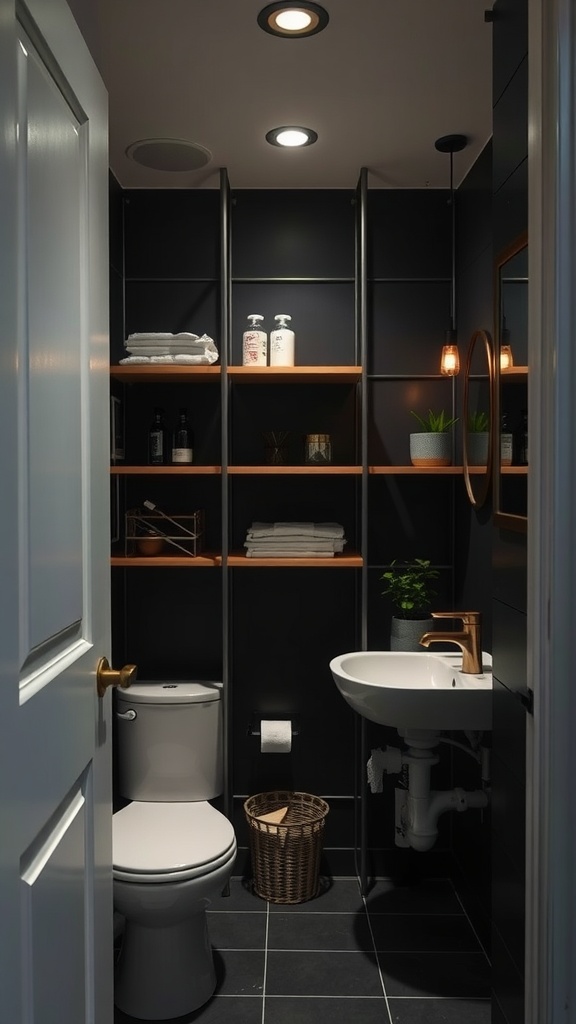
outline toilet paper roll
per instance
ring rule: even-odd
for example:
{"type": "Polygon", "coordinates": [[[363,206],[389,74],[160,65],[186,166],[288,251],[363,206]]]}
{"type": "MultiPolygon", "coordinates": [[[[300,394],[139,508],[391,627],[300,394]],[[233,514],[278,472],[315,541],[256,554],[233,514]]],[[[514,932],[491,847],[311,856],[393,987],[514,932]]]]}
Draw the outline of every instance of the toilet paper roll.
{"type": "Polygon", "coordinates": [[[291,750],[292,738],[292,724],[290,720],[261,720],[261,752],[266,753],[289,753],[291,750]]]}

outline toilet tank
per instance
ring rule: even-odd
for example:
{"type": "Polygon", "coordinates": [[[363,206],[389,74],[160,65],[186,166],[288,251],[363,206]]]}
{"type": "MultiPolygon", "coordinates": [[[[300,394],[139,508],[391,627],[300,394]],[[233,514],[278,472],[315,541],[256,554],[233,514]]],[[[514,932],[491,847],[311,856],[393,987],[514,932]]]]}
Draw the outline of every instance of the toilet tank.
{"type": "Polygon", "coordinates": [[[222,762],[222,709],[220,684],[207,681],[188,681],[140,682],[124,690],[116,690],[115,714],[117,727],[116,748],[119,786],[120,794],[127,799],[139,801],[177,802],[210,800],[219,795],[223,787],[222,762]]]}

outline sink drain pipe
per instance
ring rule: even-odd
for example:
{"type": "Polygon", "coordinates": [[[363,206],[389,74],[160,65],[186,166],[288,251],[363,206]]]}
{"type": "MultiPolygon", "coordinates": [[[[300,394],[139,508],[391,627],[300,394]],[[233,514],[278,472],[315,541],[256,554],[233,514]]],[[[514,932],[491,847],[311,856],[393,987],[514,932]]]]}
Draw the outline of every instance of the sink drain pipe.
{"type": "Polygon", "coordinates": [[[431,790],[430,785],[430,770],[440,760],[430,747],[409,746],[406,752],[389,746],[384,750],[373,751],[368,766],[368,780],[374,793],[382,790],[382,785],[378,786],[378,776],[381,782],[382,771],[388,774],[400,774],[406,767],[408,775],[408,788],[398,787],[395,791],[395,845],[402,847],[410,847],[421,852],[429,851],[435,844],[438,834],[438,820],[441,814],[449,810],[463,812],[472,808],[486,808],[489,802],[488,793],[484,790],[466,791],[460,787],[445,791],[431,790]]]}

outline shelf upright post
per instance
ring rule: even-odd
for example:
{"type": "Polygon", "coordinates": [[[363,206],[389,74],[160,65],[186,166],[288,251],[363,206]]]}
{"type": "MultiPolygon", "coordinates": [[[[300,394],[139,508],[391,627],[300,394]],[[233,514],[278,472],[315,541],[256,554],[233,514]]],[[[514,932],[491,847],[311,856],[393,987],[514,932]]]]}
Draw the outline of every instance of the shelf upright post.
{"type": "MultiPolygon", "coordinates": [[[[360,548],[362,560],[360,575],[360,648],[366,651],[368,646],[367,610],[368,596],[368,407],[367,384],[367,228],[368,172],[366,167],[361,169],[356,195],[356,251],[355,284],[356,328],[355,346],[356,360],[361,367],[361,378],[358,386],[359,437],[362,472],[360,486],[360,532],[360,548]]],[[[365,895],[368,886],[367,849],[367,810],[365,768],[368,757],[366,720],[362,719],[359,726],[360,739],[359,746],[359,760],[356,784],[356,802],[359,806],[359,846],[360,850],[359,869],[361,892],[365,895]]]]}
{"type": "Polygon", "coordinates": [[[222,633],[222,662],[224,741],[223,747],[224,811],[229,818],[233,818],[231,767],[232,722],[230,684],[230,666],[232,657],[230,621],[230,587],[228,563],[229,539],[229,489],[228,466],[229,422],[229,385],[227,372],[230,354],[231,332],[231,259],[230,188],[226,168],[220,168],[220,351],[221,385],[220,397],[221,411],[221,559],[222,633]]]}

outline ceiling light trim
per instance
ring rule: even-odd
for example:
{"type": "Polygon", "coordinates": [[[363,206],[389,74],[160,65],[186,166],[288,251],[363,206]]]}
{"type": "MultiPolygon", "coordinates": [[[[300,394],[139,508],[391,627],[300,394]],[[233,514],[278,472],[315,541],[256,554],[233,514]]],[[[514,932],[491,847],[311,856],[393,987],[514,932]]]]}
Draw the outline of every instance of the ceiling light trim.
{"type": "Polygon", "coordinates": [[[327,25],[329,21],[329,16],[326,10],[318,4],[307,1],[290,3],[285,1],[269,4],[261,10],[257,17],[258,25],[267,33],[284,38],[300,38],[309,37],[322,31],[327,25]],[[295,29],[283,27],[277,23],[277,15],[290,11],[306,13],[311,19],[306,26],[295,29]]]}
{"type": "Polygon", "coordinates": [[[318,139],[318,135],[314,130],[300,126],[292,125],[285,125],[273,129],[266,133],[266,140],[269,144],[284,149],[302,149],[315,143],[318,139]],[[284,134],[289,132],[301,133],[306,137],[304,141],[298,142],[292,142],[280,141],[280,137],[284,134]]]}

